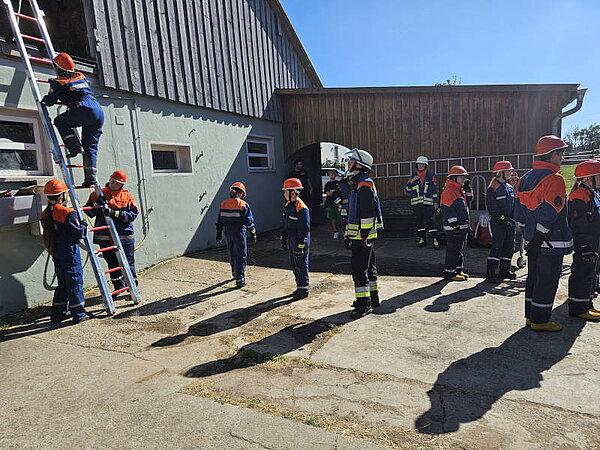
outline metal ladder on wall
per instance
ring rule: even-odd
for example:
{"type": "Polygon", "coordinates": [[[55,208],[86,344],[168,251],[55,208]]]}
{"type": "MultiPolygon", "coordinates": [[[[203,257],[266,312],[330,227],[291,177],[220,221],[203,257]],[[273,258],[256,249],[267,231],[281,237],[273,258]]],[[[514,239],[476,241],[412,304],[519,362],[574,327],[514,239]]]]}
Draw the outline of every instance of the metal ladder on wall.
{"type": "MultiPolygon", "coordinates": [[[[47,108],[42,102],[42,98],[37,83],[40,82],[49,83],[49,80],[37,78],[32,68],[31,61],[52,65],[55,52],[44,22],[44,13],[39,7],[36,0],[28,0],[32,11],[32,17],[15,11],[10,0],[3,0],[19,51],[26,68],[27,75],[31,86],[44,129],[50,141],[50,152],[55,163],[59,165],[64,180],[69,190],[70,199],[81,223],[87,223],[83,210],[98,209],[102,206],[81,207],[75,190],[89,187],[77,186],[73,185],[72,168],[83,168],[83,165],[66,163],[54,127],[47,108]],[[34,57],[28,54],[23,39],[44,44],[50,59],[34,57]],[[19,26],[18,19],[29,21],[37,24],[41,37],[33,36],[21,33],[19,26]]],[[[128,291],[130,297],[134,304],[139,304],[141,300],[140,294],[131,271],[112,218],[105,217],[107,225],[89,228],[84,239],[92,264],[97,283],[100,290],[106,312],[110,316],[115,315],[114,297],[123,292],[128,291]],[[91,232],[105,229],[109,230],[113,245],[102,249],[94,250],[91,236],[91,232]],[[99,257],[104,251],[116,250],[119,267],[105,271],[100,262],[99,257]],[[111,292],[106,276],[110,273],[118,270],[122,271],[126,284],[125,288],[111,292]]],[[[93,188],[99,198],[104,197],[97,180],[93,188]]]]}

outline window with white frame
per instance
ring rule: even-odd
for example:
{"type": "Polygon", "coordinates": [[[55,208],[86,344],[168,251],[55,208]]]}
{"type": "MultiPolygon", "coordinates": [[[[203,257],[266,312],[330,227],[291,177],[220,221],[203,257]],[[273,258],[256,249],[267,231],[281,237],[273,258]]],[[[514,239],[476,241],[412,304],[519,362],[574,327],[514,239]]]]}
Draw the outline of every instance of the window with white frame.
{"type": "Polygon", "coordinates": [[[158,143],[150,143],[153,171],[154,174],[192,173],[191,148],[190,144],[180,144],[158,143]]]}
{"type": "Polygon", "coordinates": [[[273,139],[269,137],[259,136],[248,136],[247,141],[248,167],[250,172],[270,171],[274,170],[273,151],[273,139]]]}
{"type": "Polygon", "coordinates": [[[41,139],[39,123],[37,118],[14,115],[8,115],[0,114],[0,176],[23,175],[41,175],[44,171],[43,148],[41,139]]]}

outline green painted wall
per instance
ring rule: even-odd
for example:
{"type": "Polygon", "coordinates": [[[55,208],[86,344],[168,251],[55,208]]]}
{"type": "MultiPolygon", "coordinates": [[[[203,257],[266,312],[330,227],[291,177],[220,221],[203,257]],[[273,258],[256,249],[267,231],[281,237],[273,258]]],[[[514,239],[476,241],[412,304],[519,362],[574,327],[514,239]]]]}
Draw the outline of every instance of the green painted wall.
{"type": "MultiPolygon", "coordinates": [[[[169,258],[215,246],[215,225],[220,202],[227,197],[232,181],[245,182],[248,192],[247,200],[251,205],[259,233],[279,227],[282,207],[281,183],[288,170],[283,156],[281,124],[127,93],[103,89],[96,86],[94,90],[104,110],[105,122],[98,158],[99,181],[106,180],[115,168],[125,170],[128,176],[126,187],[138,201],[142,212],[135,223],[138,243],[147,232],[149,236],[135,255],[138,270],[169,258]],[[153,174],[149,142],[191,144],[193,174],[153,174]],[[268,173],[248,173],[245,140],[249,134],[272,137],[274,141],[275,170],[268,173]]],[[[55,284],[53,264],[44,250],[41,238],[31,234],[29,224],[0,227],[0,315],[5,314],[51,300],[55,284]]],[[[34,109],[32,93],[18,62],[0,59],[0,107],[34,109]]],[[[95,285],[90,263],[85,263],[85,285],[95,285]]],[[[81,200],[85,202],[89,191],[83,191],[81,200]]],[[[40,77],[48,77],[51,73],[40,73],[40,77]]],[[[2,180],[0,186],[7,185],[8,180],[2,180]]],[[[43,177],[32,177],[42,181],[43,177]]]]}

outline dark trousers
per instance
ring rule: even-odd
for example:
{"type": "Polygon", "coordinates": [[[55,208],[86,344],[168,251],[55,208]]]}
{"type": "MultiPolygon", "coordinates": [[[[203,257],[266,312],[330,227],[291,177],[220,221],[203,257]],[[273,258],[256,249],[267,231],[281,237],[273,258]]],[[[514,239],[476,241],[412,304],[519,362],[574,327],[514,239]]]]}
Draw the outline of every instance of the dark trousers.
{"type": "Polygon", "coordinates": [[[563,255],[549,255],[539,254],[535,255],[530,253],[528,256],[528,272],[525,290],[525,317],[530,319],[532,323],[541,324],[550,321],[552,308],[558,285],[562,269],[563,255]]]}
{"type": "MultiPolygon", "coordinates": [[[[122,247],[125,255],[134,280],[138,280],[135,269],[135,262],[134,258],[135,240],[133,239],[129,239],[125,240],[121,240],[122,247]]],[[[116,253],[116,250],[110,250],[103,253],[104,258],[108,265],[109,269],[120,267],[116,253]]],[[[111,280],[114,282],[123,282],[123,275],[121,270],[110,273],[111,280]]],[[[113,245],[107,242],[100,244],[100,248],[105,248],[113,245]]]]}
{"type": "Polygon", "coordinates": [[[592,299],[596,286],[596,261],[585,261],[579,253],[575,252],[573,256],[573,261],[571,267],[571,274],[569,278],[568,287],[569,295],[568,300],[569,314],[574,315],[578,315],[584,313],[593,307],[592,299]]]}
{"type": "Polygon", "coordinates": [[[294,273],[297,289],[309,291],[309,258],[310,236],[308,236],[306,244],[301,256],[294,256],[294,250],[296,247],[296,236],[291,233],[288,237],[288,249],[290,262],[293,273],[294,273]]]}
{"type": "Polygon", "coordinates": [[[361,240],[351,240],[351,250],[352,254],[351,258],[352,276],[355,288],[355,295],[357,299],[366,298],[370,298],[370,291],[378,291],[377,279],[376,256],[374,246],[364,247],[361,240]]]}
{"type": "Polygon", "coordinates": [[[416,225],[417,233],[419,237],[425,239],[427,231],[431,236],[433,238],[435,238],[437,230],[436,229],[433,222],[433,217],[434,213],[432,205],[416,204],[418,205],[413,205],[413,211],[416,217],[416,225]]]}
{"type": "Polygon", "coordinates": [[[98,143],[102,132],[102,128],[104,120],[104,115],[102,110],[99,106],[95,108],[81,106],[76,108],[72,108],[61,114],[55,118],[54,123],[62,138],[65,145],[68,149],[75,149],[81,146],[83,148],[84,156],[87,156],[86,161],[95,169],[97,165],[97,159],[98,143]],[[73,129],[82,127],[80,143],[73,129]]]}
{"type": "Polygon", "coordinates": [[[247,243],[245,230],[229,231],[226,228],[225,235],[227,245],[229,260],[234,278],[238,281],[241,281],[245,279],[245,271],[247,260],[247,243]]]}
{"type": "Polygon", "coordinates": [[[445,232],[447,243],[446,250],[444,274],[444,278],[450,278],[462,272],[464,268],[464,260],[463,251],[466,245],[468,232],[465,229],[459,236],[455,236],[452,232],[445,232]]]}
{"type": "Polygon", "coordinates": [[[495,270],[499,265],[501,274],[502,273],[510,272],[512,256],[514,251],[515,227],[510,225],[501,223],[493,220],[491,223],[492,237],[492,246],[488,257],[487,264],[495,270]]]}
{"type": "Polygon", "coordinates": [[[51,311],[51,321],[57,322],[65,319],[67,310],[70,310],[74,320],[80,320],[86,313],[84,306],[83,277],[79,247],[75,244],[60,244],[55,246],[53,258],[58,285],[54,292],[53,301],[51,311]]]}

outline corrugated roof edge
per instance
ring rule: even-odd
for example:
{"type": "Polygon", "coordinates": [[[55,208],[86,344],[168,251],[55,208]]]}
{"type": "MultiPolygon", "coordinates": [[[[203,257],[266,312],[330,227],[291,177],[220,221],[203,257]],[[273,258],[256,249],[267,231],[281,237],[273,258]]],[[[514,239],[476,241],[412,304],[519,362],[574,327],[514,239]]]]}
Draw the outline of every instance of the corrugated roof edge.
{"type": "Polygon", "coordinates": [[[279,0],[266,0],[282,21],[286,28],[299,57],[307,70],[307,73],[315,83],[322,89],[323,85],[312,63],[312,62],[292,24],[283,6],[279,0]]]}

